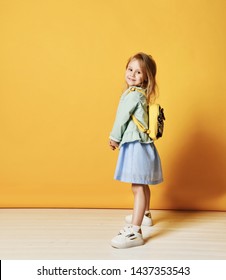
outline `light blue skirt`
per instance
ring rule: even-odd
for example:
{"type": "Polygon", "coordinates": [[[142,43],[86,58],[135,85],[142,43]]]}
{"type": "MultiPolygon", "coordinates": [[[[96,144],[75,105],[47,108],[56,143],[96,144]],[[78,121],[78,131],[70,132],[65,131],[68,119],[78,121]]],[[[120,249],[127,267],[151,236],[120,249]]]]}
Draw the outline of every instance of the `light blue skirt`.
{"type": "Polygon", "coordinates": [[[159,155],[154,143],[150,143],[146,144],[135,141],[136,142],[127,143],[123,144],[120,149],[116,168],[115,172],[114,179],[124,182],[132,183],[137,184],[142,184],[153,185],[161,183],[163,181],[161,163],[159,155]]]}

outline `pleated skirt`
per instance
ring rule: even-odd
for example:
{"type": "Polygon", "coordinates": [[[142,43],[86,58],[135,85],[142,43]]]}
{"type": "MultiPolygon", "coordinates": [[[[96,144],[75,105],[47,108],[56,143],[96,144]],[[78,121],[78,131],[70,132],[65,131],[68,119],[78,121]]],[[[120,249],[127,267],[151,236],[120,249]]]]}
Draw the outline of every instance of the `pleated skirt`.
{"type": "Polygon", "coordinates": [[[124,182],[132,183],[137,184],[142,184],[153,185],[161,183],[163,180],[161,162],[159,155],[154,143],[150,143],[146,144],[135,141],[136,142],[127,143],[123,144],[120,149],[117,163],[115,172],[114,179],[124,182]]]}

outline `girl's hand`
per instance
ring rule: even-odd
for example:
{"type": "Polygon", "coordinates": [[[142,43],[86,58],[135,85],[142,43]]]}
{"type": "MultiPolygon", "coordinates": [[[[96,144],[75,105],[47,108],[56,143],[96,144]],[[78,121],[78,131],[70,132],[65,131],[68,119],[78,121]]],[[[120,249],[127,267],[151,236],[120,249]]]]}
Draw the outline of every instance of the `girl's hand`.
{"type": "Polygon", "coordinates": [[[110,139],[109,144],[111,149],[114,150],[119,147],[119,143],[115,141],[110,139]]]}

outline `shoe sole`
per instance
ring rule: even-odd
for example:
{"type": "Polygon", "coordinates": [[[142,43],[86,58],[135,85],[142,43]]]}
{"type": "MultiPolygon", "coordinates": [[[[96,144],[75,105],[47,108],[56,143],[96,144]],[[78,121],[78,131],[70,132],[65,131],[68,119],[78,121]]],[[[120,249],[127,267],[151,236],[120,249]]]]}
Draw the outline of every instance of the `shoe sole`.
{"type": "Polygon", "coordinates": [[[111,241],[111,246],[118,249],[125,249],[135,247],[144,245],[144,240],[137,240],[139,241],[123,244],[119,244],[112,242],[111,241]]]}

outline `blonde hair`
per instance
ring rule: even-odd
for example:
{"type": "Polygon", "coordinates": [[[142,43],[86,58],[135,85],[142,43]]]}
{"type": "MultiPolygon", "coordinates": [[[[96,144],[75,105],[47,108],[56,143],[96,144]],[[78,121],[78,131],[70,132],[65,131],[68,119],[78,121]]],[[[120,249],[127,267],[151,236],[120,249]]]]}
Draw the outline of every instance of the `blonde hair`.
{"type": "MultiPolygon", "coordinates": [[[[141,52],[140,52],[130,57],[126,65],[126,69],[131,61],[134,60],[138,60],[140,64],[140,66],[143,72],[146,77],[141,86],[142,88],[146,90],[146,94],[148,103],[150,103],[154,102],[154,101],[158,95],[157,90],[156,76],[157,68],[156,64],[152,56],[141,52]]],[[[127,84],[127,88],[129,87],[127,84]]]]}

